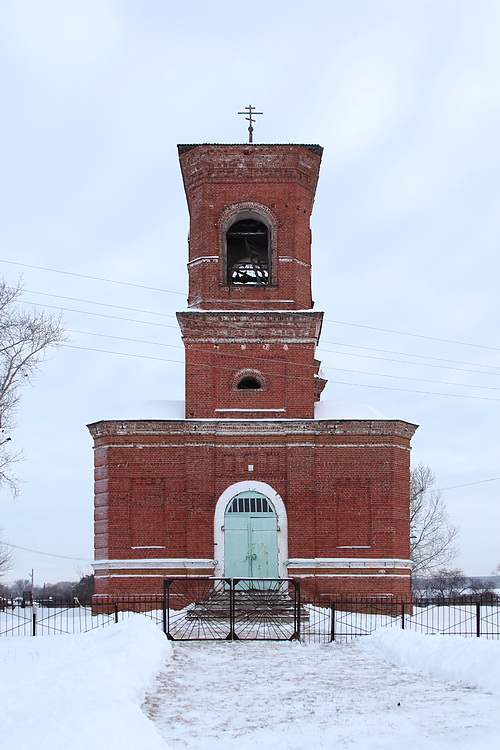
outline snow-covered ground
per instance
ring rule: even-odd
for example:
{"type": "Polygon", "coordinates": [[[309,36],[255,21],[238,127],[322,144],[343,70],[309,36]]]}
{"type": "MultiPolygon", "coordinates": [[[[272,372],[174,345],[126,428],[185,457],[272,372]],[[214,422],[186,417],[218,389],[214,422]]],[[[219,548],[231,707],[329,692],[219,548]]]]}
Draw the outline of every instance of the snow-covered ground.
{"type": "Polygon", "coordinates": [[[500,741],[500,643],[454,637],[425,636],[390,629],[348,644],[306,645],[295,643],[250,642],[183,644],[174,646],[174,657],[162,672],[154,690],[147,697],[145,707],[172,748],[198,750],[330,750],[337,748],[356,750],[394,750],[406,747],[416,750],[499,750],[500,741]],[[467,683],[458,684],[452,676],[456,657],[469,663],[467,683]],[[389,663],[380,654],[388,651],[393,662],[417,661],[424,674],[389,663]],[[495,683],[499,693],[489,694],[473,686],[482,684],[485,664],[489,674],[488,684],[495,683]],[[434,679],[429,675],[436,670],[436,660],[444,662],[448,681],[434,679]],[[444,660],[439,659],[439,641],[447,649],[444,660]]]}
{"type": "Polygon", "coordinates": [[[500,641],[452,636],[428,636],[395,628],[378,630],[372,635],[347,644],[305,645],[294,642],[200,642],[170,644],[150,620],[137,614],[116,625],[78,635],[0,637],[0,744],[3,750],[20,750],[35,747],[39,750],[97,750],[115,748],[122,750],[256,750],[330,750],[341,747],[350,750],[391,750],[407,746],[415,750],[494,750],[500,748],[500,641]]]}
{"type": "Polygon", "coordinates": [[[154,726],[145,716],[140,707],[146,687],[150,686],[160,668],[171,655],[172,649],[162,632],[145,617],[136,615],[119,624],[77,635],[21,636],[0,638],[0,747],[4,750],[93,750],[117,748],[121,750],[165,750],[166,745],[159,736],[154,726]]]}

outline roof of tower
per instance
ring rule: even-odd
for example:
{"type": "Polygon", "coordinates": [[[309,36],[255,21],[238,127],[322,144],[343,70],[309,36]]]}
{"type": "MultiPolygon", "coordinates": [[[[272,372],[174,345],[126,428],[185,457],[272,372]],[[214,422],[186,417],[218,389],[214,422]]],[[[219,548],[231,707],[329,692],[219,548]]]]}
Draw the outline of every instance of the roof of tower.
{"type": "Polygon", "coordinates": [[[261,143],[233,143],[229,144],[219,143],[201,143],[197,144],[179,144],[177,145],[179,155],[188,151],[198,146],[242,146],[250,148],[257,148],[260,146],[301,146],[321,156],[323,152],[323,147],[316,144],[291,144],[281,143],[277,144],[261,143]]]}

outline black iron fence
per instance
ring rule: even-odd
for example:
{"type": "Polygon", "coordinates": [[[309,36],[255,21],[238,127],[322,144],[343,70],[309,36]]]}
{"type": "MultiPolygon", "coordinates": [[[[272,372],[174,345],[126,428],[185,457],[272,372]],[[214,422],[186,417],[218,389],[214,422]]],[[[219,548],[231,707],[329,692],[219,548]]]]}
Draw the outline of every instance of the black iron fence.
{"type": "Polygon", "coordinates": [[[0,599],[0,635],[43,635],[84,632],[118,622],[135,613],[140,613],[152,619],[171,640],[282,640],[299,639],[305,642],[347,641],[368,634],[379,628],[396,627],[428,634],[443,634],[500,639],[500,596],[486,595],[445,599],[419,599],[405,600],[388,597],[362,597],[307,599],[301,595],[299,582],[289,579],[258,579],[196,578],[185,577],[165,580],[163,594],[148,596],[96,596],[91,602],[50,600],[42,600],[29,603],[0,599]]]}
{"type": "Polygon", "coordinates": [[[307,611],[301,609],[300,596],[300,584],[292,579],[177,578],[164,581],[164,631],[170,640],[290,640],[299,639],[301,622],[307,618],[307,611]]]}
{"type": "Polygon", "coordinates": [[[0,635],[12,636],[17,635],[31,636],[81,633],[118,622],[135,613],[140,613],[148,617],[161,627],[163,620],[163,596],[102,597],[92,602],[84,602],[73,599],[65,599],[35,600],[31,602],[20,602],[16,600],[4,599],[0,600],[0,635]]]}
{"type": "Polygon", "coordinates": [[[458,635],[466,637],[482,637],[500,639],[500,597],[493,595],[475,597],[444,598],[432,599],[400,599],[385,597],[352,597],[327,601],[308,601],[305,606],[309,613],[309,619],[301,625],[302,640],[311,642],[346,641],[371,633],[378,628],[398,627],[426,634],[435,634],[458,635]]]}

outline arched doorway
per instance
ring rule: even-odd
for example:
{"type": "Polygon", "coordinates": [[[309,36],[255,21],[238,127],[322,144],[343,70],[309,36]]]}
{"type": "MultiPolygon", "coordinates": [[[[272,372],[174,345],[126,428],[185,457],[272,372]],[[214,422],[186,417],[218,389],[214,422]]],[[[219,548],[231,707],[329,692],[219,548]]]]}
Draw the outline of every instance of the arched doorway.
{"type": "Polygon", "coordinates": [[[224,576],[234,578],[278,578],[278,521],[276,511],[271,501],[267,496],[256,491],[243,491],[232,497],[226,507],[224,515],[224,576]]]}

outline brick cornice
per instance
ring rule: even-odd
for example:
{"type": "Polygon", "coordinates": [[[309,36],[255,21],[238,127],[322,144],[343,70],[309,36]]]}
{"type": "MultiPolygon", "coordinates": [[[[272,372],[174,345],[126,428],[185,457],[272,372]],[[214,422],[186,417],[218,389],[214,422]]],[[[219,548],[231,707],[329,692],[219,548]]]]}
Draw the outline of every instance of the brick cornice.
{"type": "Polygon", "coordinates": [[[301,311],[212,311],[191,310],[176,313],[184,340],[197,341],[246,342],[252,341],[281,342],[318,342],[320,335],[323,317],[323,312],[301,311]]]}
{"type": "Polygon", "coordinates": [[[325,443],[333,445],[400,445],[407,448],[410,440],[417,428],[414,424],[400,420],[317,420],[271,419],[231,420],[223,419],[166,420],[105,420],[89,424],[88,428],[95,440],[104,439],[104,444],[111,442],[107,438],[113,438],[113,443],[120,442],[120,437],[124,437],[123,444],[131,443],[130,437],[134,437],[134,444],[160,440],[165,444],[196,440],[197,443],[210,444],[218,443],[227,436],[238,441],[237,445],[249,435],[254,440],[263,440],[291,447],[300,445],[305,441],[312,443],[325,443]]]}
{"type": "Polygon", "coordinates": [[[295,144],[194,144],[178,146],[179,156],[184,184],[187,192],[200,185],[239,181],[243,172],[247,183],[278,182],[282,183],[291,182],[301,184],[310,191],[312,198],[316,189],[322,153],[322,148],[318,146],[295,144]]]}

